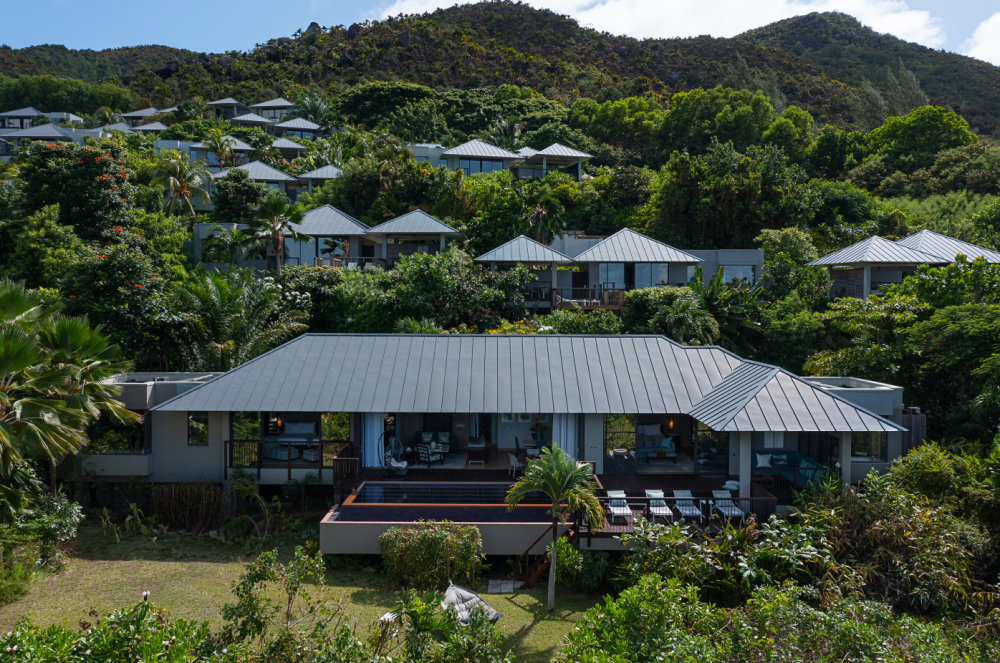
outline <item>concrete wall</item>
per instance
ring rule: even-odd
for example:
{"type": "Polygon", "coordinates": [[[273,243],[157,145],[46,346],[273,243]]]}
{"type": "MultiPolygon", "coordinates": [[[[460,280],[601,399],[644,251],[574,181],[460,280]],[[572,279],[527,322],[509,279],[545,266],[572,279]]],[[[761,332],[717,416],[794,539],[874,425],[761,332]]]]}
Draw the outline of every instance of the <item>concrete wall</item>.
{"type": "Polygon", "coordinates": [[[747,249],[705,250],[691,250],[682,248],[685,252],[702,259],[701,266],[706,279],[710,278],[717,270],[719,266],[732,265],[753,265],[755,269],[755,278],[759,280],[763,271],[764,254],[763,250],[747,249]]]}
{"type": "MultiPolygon", "coordinates": [[[[379,554],[378,537],[389,528],[410,524],[403,522],[343,522],[332,519],[332,512],[321,521],[319,529],[320,549],[323,554],[379,554]]],[[[488,555],[521,555],[548,527],[549,523],[472,523],[479,529],[482,539],[484,553],[488,555]]],[[[532,548],[531,554],[542,554],[550,540],[547,536],[544,541],[540,542],[532,548]]],[[[566,528],[560,527],[560,535],[566,528]]]]}
{"type": "Polygon", "coordinates": [[[151,419],[153,453],[156,459],[155,468],[152,478],[157,482],[179,482],[205,480],[223,482],[223,442],[228,435],[229,423],[229,412],[209,412],[209,444],[205,446],[192,446],[187,444],[187,412],[154,411],[147,414],[151,419]]]}
{"type": "Polygon", "coordinates": [[[125,455],[111,454],[97,454],[86,457],[82,460],[82,467],[85,472],[94,474],[99,477],[108,479],[119,478],[126,480],[131,477],[148,477],[154,473],[154,456],[150,453],[125,455]]]}
{"type": "Polygon", "coordinates": [[[599,414],[586,414],[584,417],[584,424],[583,429],[585,454],[583,460],[596,462],[596,473],[600,475],[603,471],[604,449],[603,451],[604,421],[603,415],[599,414]]]}

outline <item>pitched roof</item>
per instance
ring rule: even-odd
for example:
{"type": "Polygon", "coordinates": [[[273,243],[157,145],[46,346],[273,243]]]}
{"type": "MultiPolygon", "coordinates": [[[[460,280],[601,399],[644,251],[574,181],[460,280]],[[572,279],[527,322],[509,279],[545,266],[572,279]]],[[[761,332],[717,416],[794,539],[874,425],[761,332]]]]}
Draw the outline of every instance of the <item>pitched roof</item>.
{"type": "Polygon", "coordinates": [[[716,431],[814,431],[818,432],[879,431],[906,430],[865,409],[851,403],[780,368],[755,362],[745,362],[727,376],[688,412],[691,416],[716,431]]]}
{"type": "Polygon", "coordinates": [[[487,158],[502,159],[518,159],[523,158],[519,155],[511,152],[478,139],[473,139],[454,148],[450,149],[443,153],[445,156],[461,156],[487,158]]]}
{"type": "Polygon", "coordinates": [[[459,235],[458,231],[432,216],[418,209],[386,222],[370,229],[371,234],[436,234],[443,233],[459,235]]]}
{"type": "Polygon", "coordinates": [[[877,263],[900,264],[937,264],[948,261],[933,255],[901,245],[878,236],[874,236],[846,247],[808,263],[811,266],[843,265],[877,263]]]}
{"type": "Polygon", "coordinates": [[[280,97],[251,105],[250,108],[285,108],[294,106],[294,103],[280,97]]]}
{"type": "Polygon", "coordinates": [[[143,109],[122,114],[122,118],[139,118],[148,116],[156,114],[162,112],[154,107],[143,109]]]}
{"type": "Polygon", "coordinates": [[[959,240],[928,230],[923,230],[896,241],[899,245],[934,255],[944,259],[950,262],[954,262],[958,254],[964,254],[970,261],[978,257],[983,257],[987,262],[995,264],[1000,263],[1000,252],[959,240]]]}
{"type": "Polygon", "coordinates": [[[517,154],[523,158],[527,158],[532,156],[538,153],[539,151],[527,146],[521,148],[517,150],[517,154]]]}
{"type": "Polygon", "coordinates": [[[170,113],[175,112],[179,109],[175,106],[167,108],[163,109],[160,109],[159,113],[170,113]]]}
{"type": "Polygon", "coordinates": [[[479,413],[524,412],[579,413],[684,413],[742,363],[739,358],[718,348],[686,348],[660,336],[536,336],[361,334],[308,334],[299,337],[155,408],[162,411],[432,412],[479,413]]]}
{"type": "MultiPolygon", "coordinates": [[[[252,151],[254,148],[248,144],[234,137],[227,135],[228,141],[231,147],[235,151],[252,151]]],[[[191,144],[189,147],[193,149],[209,149],[208,145],[202,142],[191,144]]]]}
{"type": "Polygon", "coordinates": [[[0,117],[33,117],[42,116],[45,114],[30,106],[23,108],[0,113],[0,117]]]}
{"type": "Polygon", "coordinates": [[[160,122],[155,122],[136,126],[131,129],[134,131],[162,131],[167,129],[167,126],[160,122]]]}
{"type": "Polygon", "coordinates": [[[701,259],[626,228],[610,236],[574,257],[574,262],[639,262],[661,263],[665,262],[698,263],[701,259]]]}
{"type": "Polygon", "coordinates": [[[253,162],[218,172],[213,174],[213,179],[220,179],[228,174],[231,170],[238,169],[246,171],[250,179],[258,181],[296,181],[294,178],[270,166],[259,161],[253,161],[253,162]]]}
{"type": "Polygon", "coordinates": [[[132,133],[133,129],[127,124],[123,122],[120,122],[108,125],[101,128],[106,131],[121,131],[124,133],[132,133]]]}
{"type": "Polygon", "coordinates": [[[307,150],[307,147],[297,142],[281,137],[283,138],[278,138],[273,141],[272,146],[278,149],[284,149],[307,150]]]}
{"type": "Polygon", "coordinates": [[[292,118],[277,124],[275,128],[291,129],[296,130],[316,130],[320,129],[320,125],[304,118],[292,118]]]}
{"type": "Polygon", "coordinates": [[[263,117],[255,113],[248,113],[234,117],[229,120],[231,122],[243,122],[266,123],[273,123],[275,120],[263,117]]]}
{"type": "Polygon", "coordinates": [[[231,97],[226,98],[210,102],[208,102],[208,105],[237,105],[246,107],[245,105],[231,97]]]}
{"type": "Polygon", "coordinates": [[[44,139],[67,140],[71,140],[70,136],[65,131],[54,124],[49,123],[3,134],[5,138],[28,139],[34,139],[39,140],[44,139]]]}
{"type": "Polygon", "coordinates": [[[314,236],[347,236],[366,235],[369,230],[368,226],[343,212],[329,205],[324,205],[308,212],[304,215],[302,223],[294,228],[299,232],[314,236]]]}
{"type": "Polygon", "coordinates": [[[299,179],[333,179],[340,176],[343,171],[339,168],[333,165],[327,165],[298,176],[299,179]]]}
{"type": "Polygon", "coordinates": [[[548,156],[568,157],[575,158],[593,158],[591,155],[557,143],[555,143],[536,153],[537,155],[548,156]]]}
{"type": "Polygon", "coordinates": [[[571,258],[547,246],[527,237],[520,235],[514,239],[476,258],[475,262],[512,262],[535,263],[551,263],[568,264],[574,261],[571,258]]]}

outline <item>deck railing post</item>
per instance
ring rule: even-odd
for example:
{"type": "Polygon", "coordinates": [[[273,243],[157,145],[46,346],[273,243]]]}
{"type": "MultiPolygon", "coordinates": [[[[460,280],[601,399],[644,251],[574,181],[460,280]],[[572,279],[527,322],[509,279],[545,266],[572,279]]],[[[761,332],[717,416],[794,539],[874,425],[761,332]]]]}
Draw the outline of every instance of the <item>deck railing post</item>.
{"type": "Polygon", "coordinates": [[[291,457],[292,449],[292,444],[290,440],[287,443],[287,464],[288,480],[291,480],[292,476],[291,475],[291,467],[292,455],[291,457]]]}
{"type": "Polygon", "coordinates": [[[256,441],[257,471],[257,480],[260,481],[261,477],[262,458],[264,442],[260,441],[256,441]]]}

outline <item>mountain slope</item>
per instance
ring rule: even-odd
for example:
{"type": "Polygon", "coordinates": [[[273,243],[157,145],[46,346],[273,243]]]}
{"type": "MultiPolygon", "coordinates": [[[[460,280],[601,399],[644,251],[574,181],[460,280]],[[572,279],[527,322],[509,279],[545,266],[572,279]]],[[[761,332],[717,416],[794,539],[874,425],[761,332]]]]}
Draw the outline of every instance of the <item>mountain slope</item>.
{"type": "Polygon", "coordinates": [[[972,126],[985,135],[997,131],[1000,114],[1000,68],[979,60],[954,53],[939,51],[899,39],[891,35],[875,32],[852,17],[841,13],[830,12],[810,14],[784,20],[738,35],[736,40],[793,53],[820,66],[826,75],[855,87],[865,79],[871,80],[877,87],[883,87],[887,79],[886,71],[889,66],[895,71],[900,60],[915,73],[925,91],[934,103],[949,106],[968,120],[972,126]]]}

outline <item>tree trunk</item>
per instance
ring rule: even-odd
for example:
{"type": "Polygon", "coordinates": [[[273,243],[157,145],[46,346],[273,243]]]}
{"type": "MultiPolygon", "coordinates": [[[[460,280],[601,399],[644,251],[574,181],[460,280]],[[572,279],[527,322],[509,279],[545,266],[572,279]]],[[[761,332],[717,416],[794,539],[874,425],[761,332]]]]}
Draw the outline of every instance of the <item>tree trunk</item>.
{"type": "Polygon", "coordinates": [[[548,585],[548,603],[547,608],[549,612],[554,611],[555,588],[556,582],[557,543],[558,539],[558,521],[553,521],[553,546],[550,558],[550,565],[548,585]]]}
{"type": "Polygon", "coordinates": [[[281,239],[280,239],[272,245],[275,252],[277,274],[280,283],[283,253],[283,248],[281,239]]]}

